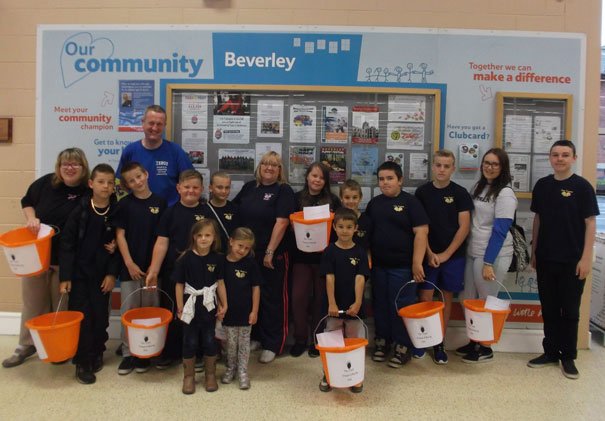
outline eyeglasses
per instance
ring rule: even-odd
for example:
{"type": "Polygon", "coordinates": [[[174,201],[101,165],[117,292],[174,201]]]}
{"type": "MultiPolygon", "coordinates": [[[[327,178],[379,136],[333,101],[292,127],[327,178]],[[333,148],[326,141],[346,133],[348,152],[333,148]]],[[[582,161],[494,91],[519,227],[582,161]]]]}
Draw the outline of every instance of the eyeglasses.
{"type": "Polygon", "coordinates": [[[61,163],[60,166],[62,168],[69,169],[67,168],[78,169],[82,167],[82,165],[81,164],[75,163],[61,163]]]}
{"type": "Polygon", "coordinates": [[[276,163],[272,162],[261,161],[261,165],[263,165],[269,167],[278,168],[282,166],[276,163]]]}
{"type": "Polygon", "coordinates": [[[500,163],[499,162],[495,162],[483,161],[482,165],[485,167],[498,168],[500,167],[500,163]]]}

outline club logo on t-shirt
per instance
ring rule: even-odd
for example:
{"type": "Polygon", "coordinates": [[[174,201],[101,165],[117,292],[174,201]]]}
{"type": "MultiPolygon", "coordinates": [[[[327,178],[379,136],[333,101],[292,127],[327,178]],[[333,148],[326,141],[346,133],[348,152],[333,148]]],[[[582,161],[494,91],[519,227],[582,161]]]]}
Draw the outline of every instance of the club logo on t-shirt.
{"type": "Polygon", "coordinates": [[[444,201],[446,204],[450,204],[454,202],[454,197],[450,196],[446,196],[444,197],[444,201]]]}
{"type": "Polygon", "coordinates": [[[233,214],[231,213],[225,213],[223,214],[225,219],[226,220],[231,221],[233,217],[233,214]]]}
{"type": "Polygon", "coordinates": [[[573,193],[573,191],[569,190],[561,189],[561,195],[564,197],[570,197],[573,193]]]}
{"type": "Polygon", "coordinates": [[[70,194],[67,195],[67,200],[74,200],[78,198],[79,196],[75,194],[70,193],[70,194]]]}
{"type": "Polygon", "coordinates": [[[356,233],[357,237],[361,238],[365,237],[366,233],[367,232],[363,230],[359,230],[359,228],[356,233]]]}
{"type": "Polygon", "coordinates": [[[200,221],[206,218],[202,215],[196,215],[198,214],[194,215],[194,217],[196,221],[200,221]]]}
{"type": "Polygon", "coordinates": [[[351,265],[356,266],[358,265],[360,260],[359,258],[351,257],[350,260],[351,265]]]}
{"type": "Polygon", "coordinates": [[[235,273],[236,277],[242,279],[240,278],[244,278],[246,276],[247,272],[243,270],[237,270],[236,268],[235,273]]]}
{"type": "Polygon", "coordinates": [[[207,268],[208,272],[209,272],[213,273],[216,267],[216,264],[207,264],[207,268]]]}
{"type": "Polygon", "coordinates": [[[263,199],[265,201],[271,200],[271,198],[272,198],[274,194],[272,193],[265,193],[263,199]]]}
{"type": "Polygon", "coordinates": [[[393,208],[395,212],[402,212],[405,208],[405,206],[401,205],[393,205],[393,208]]]}
{"type": "Polygon", "coordinates": [[[150,213],[155,215],[159,213],[159,207],[151,206],[149,208],[150,213]]]}

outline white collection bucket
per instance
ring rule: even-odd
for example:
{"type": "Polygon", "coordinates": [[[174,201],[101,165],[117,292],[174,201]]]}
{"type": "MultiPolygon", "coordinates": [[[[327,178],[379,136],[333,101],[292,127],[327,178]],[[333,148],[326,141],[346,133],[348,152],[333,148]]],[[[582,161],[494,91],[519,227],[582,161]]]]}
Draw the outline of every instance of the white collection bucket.
{"type": "Polygon", "coordinates": [[[495,281],[499,283],[509,296],[509,301],[499,300],[494,297],[488,297],[488,301],[495,301],[500,308],[486,308],[486,300],[478,299],[471,299],[463,300],[467,336],[471,341],[481,342],[485,345],[496,343],[499,341],[507,318],[510,313],[510,302],[513,298],[501,282],[495,281]]]}
{"type": "MultiPolygon", "coordinates": [[[[395,299],[395,306],[399,316],[403,318],[404,325],[415,348],[426,348],[437,345],[443,342],[444,330],[444,323],[443,316],[444,302],[434,301],[422,302],[414,304],[398,309],[397,302],[401,291],[409,284],[415,282],[413,279],[401,287],[395,299]]],[[[443,299],[443,294],[439,288],[435,286],[432,282],[426,281],[434,286],[441,294],[443,299]]]]}
{"type": "Polygon", "coordinates": [[[330,218],[311,220],[305,220],[302,212],[296,212],[290,215],[290,220],[291,220],[295,235],[297,248],[304,252],[321,252],[328,246],[330,237],[332,220],[333,220],[333,213],[330,214],[330,218]]]}

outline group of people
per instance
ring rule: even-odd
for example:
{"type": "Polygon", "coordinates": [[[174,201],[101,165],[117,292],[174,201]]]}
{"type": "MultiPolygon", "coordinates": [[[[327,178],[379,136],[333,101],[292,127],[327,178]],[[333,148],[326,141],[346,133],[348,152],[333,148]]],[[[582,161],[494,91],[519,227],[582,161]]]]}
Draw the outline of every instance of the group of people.
{"type": "MultiPolygon", "coordinates": [[[[227,385],[237,377],[241,390],[251,387],[247,369],[251,350],[261,349],[259,361],[268,364],[285,351],[291,313],[294,329],[291,356],[318,356],[312,336],[316,326],[327,330],[342,329],[348,338],[362,335],[364,283],[371,281],[375,336],[371,360],[397,368],[427,353],[415,348],[396,310],[415,302],[432,300],[435,286],[442,290],[445,302],[444,321],[447,327],[454,293],[471,299],[496,295],[514,256],[510,230],[518,203],[512,188],[508,156],[504,150],[492,147],[482,158],[480,178],[470,193],[450,179],[455,171],[455,156],[445,149],[434,153],[432,165],[433,180],[418,188],[414,196],[402,190],[403,176],[400,165],[388,161],[380,165],[376,173],[381,194],[371,199],[364,212],[359,211],[363,190],[353,179],[340,184],[339,197],[332,193],[327,166],[317,161],[306,170],[304,188],[296,194],[288,184],[280,155],[269,151],[261,159],[252,178],[230,202],[231,179],[225,171],[211,174],[209,201],[202,200],[203,180],[180,147],[162,138],[167,113],[159,106],[150,106],[143,117],[144,138],[124,149],[117,172],[121,185],[131,193],[117,202],[114,192],[116,174],[111,166],[101,163],[90,171],[84,152],[77,148],[64,149],[58,156],[54,172],[34,181],[21,201],[27,225],[35,233],[43,222],[60,228],[53,240],[50,269],[44,274],[22,280],[23,308],[19,345],[2,366],[14,368],[36,352],[24,321],[41,314],[58,310],[61,294],[69,294],[68,309],[84,312],[77,352],[73,359],[78,382],[92,384],[103,364],[109,314],[109,296],[119,276],[123,311],[143,306],[175,307],[175,319],[170,323],[165,348],[152,363],[160,370],[182,361],[184,369],[182,393],[195,393],[195,373],[205,371],[205,390],[217,391],[216,359],[223,346],[226,368],[219,381],[227,385]],[[327,205],[334,214],[331,242],[323,253],[306,253],[296,249],[288,217],[307,206],[327,205]],[[215,337],[217,319],[226,339],[222,345],[215,337]],[[325,313],[330,316],[324,326],[320,322],[325,313]]],[[[571,379],[579,376],[575,363],[580,299],[590,267],[597,211],[595,192],[587,181],[573,172],[576,150],[571,141],[557,141],[549,152],[554,174],[540,180],[534,188],[531,209],[535,214],[532,243],[532,266],[536,268],[544,322],[544,354],[527,363],[533,368],[561,363],[563,374],[571,379]]],[[[151,361],[132,355],[123,332],[119,375],[148,371],[151,361]]],[[[489,346],[472,341],[455,351],[468,363],[491,361],[494,354],[489,346]]],[[[446,364],[449,358],[442,343],[432,348],[432,358],[436,364],[446,364]]],[[[331,390],[325,375],[318,386],[324,392],[331,390]]],[[[363,384],[357,384],[350,391],[362,392],[363,384]]]]}

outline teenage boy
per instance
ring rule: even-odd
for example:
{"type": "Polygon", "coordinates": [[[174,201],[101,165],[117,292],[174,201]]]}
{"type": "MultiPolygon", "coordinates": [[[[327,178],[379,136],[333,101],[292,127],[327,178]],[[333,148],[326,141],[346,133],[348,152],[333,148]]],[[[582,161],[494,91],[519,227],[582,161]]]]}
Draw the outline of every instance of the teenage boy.
{"type": "Polygon", "coordinates": [[[220,228],[222,251],[226,254],[228,251],[229,241],[229,237],[234,229],[240,226],[238,216],[238,206],[232,203],[228,198],[230,194],[231,186],[231,179],[228,173],[220,171],[212,174],[210,179],[209,190],[210,199],[206,204],[204,215],[207,218],[215,219],[218,223],[220,228]]]}
{"type": "Polygon", "coordinates": [[[366,212],[372,223],[372,232],[370,242],[372,261],[373,306],[375,322],[375,347],[372,357],[374,361],[381,362],[386,360],[390,345],[394,343],[394,353],[388,364],[394,368],[398,368],[410,361],[412,347],[412,343],[400,317],[396,310],[416,302],[416,283],[412,283],[403,288],[410,280],[423,281],[425,277],[423,262],[427,244],[429,220],[419,200],[412,195],[401,190],[403,183],[402,168],[396,163],[386,161],[378,167],[378,183],[382,194],[373,198],[368,204],[366,212]],[[394,304],[399,290],[401,291],[395,308],[394,304]]]}
{"type": "MultiPolygon", "coordinates": [[[[162,282],[161,289],[167,293],[171,300],[163,300],[162,306],[168,309],[173,309],[173,303],[176,303],[175,289],[176,284],[170,279],[177,257],[188,248],[191,227],[198,221],[205,218],[204,213],[205,204],[200,203],[203,190],[203,181],[202,176],[197,170],[185,170],[180,174],[177,189],[180,199],[177,203],[167,209],[162,216],[157,231],[157,238],[153,249],[151,262],[146,278],[146,286],[156,286],[160,276],[162,282]]],[[[168,368],[173,362],[181,360],[182,352],[182,323],[176,319],[169,325],[167,341],[161,356],[156,362],[156,368],[161,369],[168,368]]]]}
{"type": "MultiPolygon", "coordinates": [[[[115,219],[116,233],[116,240],[123,262],[120,274],[121,302],[121,314],[133,308],[158,306],[159,302],[157,290],[137,291],[143,285],[151,260],[153,248],[156,240],[156,230],[161,216],[166,208],[166,200],[151,192],[148,183],[148,173],[139,162],[128,162],[121,167],[121,180],[131,193],[119,201],[115,219]]],[[[135,370],[139,373],[143,373],[149,369],[149,359],[142,359],[131,356],[124,330],[122,327],[122,354],[123,358],[118,368],[118,374],[125,375],[135,370]]]]}
{"type": "MultiPolygon", "coordinates": [[[[328,318],[325,331],[344,330],[345,337],[350,338],[366,337],[361,319],[363,315],[362,306],[365,282],[370,273],[366,250],[354,242],[354,234],[357,229],[357,216],[353,210],[342,207],[335,212],[333,226],[338,239],[335,243],[331,243],[322,254],[320,265],[320,275],[325,277],[326,283],[326,292],[328,303],[328,318]],[[345,311],[343,318],[339,318],[339,311],[345,311]]],[[[318,388],[323,392],[332,390],[324,375],[318,388]]],[[[351,387],[351,392],[358,393],[363,390],[363,383],[351,387]]]]}
{"type": "MultiPolygon", "coordinates": [[[[449,322],[453,297],[454,293],[458,293],[464,289],[465,252],[465,240],[469,233],[471,213],[473,206],[472,198],[465,188],[450,180],[455,170],[455,156],[450,150],[441,150],[434,153],[432,167],[433,180],[421,186],[416,190],[415,195],[421,202],[430,220],[426,259],[428,263],[426,270],[426,280],[432,283],[423,282],[418,285],[420,301],[433,301],[434,284],[442,290],[444,301],[444,324],[446,328],[449,322]]],[[[433,347],[433,361],[437,364],[447,364],[448,358],[442,343],[433,347]]],[[[414,352],[414,357],[421,358],[426,354],[423,349],[414,352]]]]}
{"type": "Polygon", "coordinates": [[[114,194],[115,176],[113,168],[106,164],[99,164],[93,170],[88,184],[92,191],[91,195],[84,196],[79,205],[74,208],[63,230],[60,245],[59,259],[60,263],[60,281],[59,292],[69,294],[69,310],[82,312],[85,316],[81,323],[77,352],[72,361],[76,366],[76,380],[83,384],[91,384],[96,382],[95,373],[103,369],[103,354],[108,337],[107,330],[109,323],[109,301],[120,267],[120,254],[115,250],[114,231],[109,220],[116,208],[116,199],[114,194]]]}
{"type": "Polygon", "coordinates": [[[544,354],[528,362],[529,367],[538,368],[550,365],[558,365],[560,359],[563,376],[572,379],[580,378],[574,362],[577,356],[577,337],[580,305],[586,277],[590,273],[595,235],[596,217],[599,213],[595,192],[593,188],[587,180],[573,173],[572,167],[577,158],[575,146],[571,141],[562,140],[554,143],[550,149],[549,160],[555,174],[539,179],[534,188],[531,205],[531,209],[535,214],[533,225],[531,266],[537,270],[538,287],[544,325],[544,337],[543,342],[544,354]]]}

